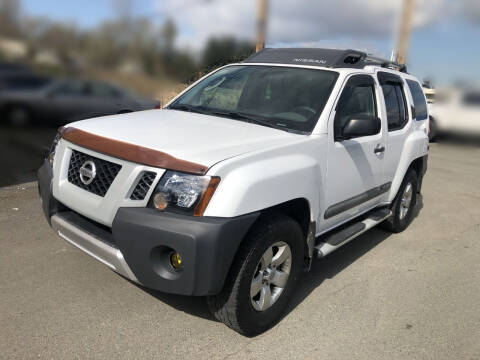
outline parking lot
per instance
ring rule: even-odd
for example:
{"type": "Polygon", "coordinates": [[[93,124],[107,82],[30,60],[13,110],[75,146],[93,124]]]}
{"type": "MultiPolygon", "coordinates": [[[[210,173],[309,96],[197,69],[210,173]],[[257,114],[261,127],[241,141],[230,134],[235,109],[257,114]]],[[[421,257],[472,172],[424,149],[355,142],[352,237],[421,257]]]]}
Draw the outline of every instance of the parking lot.
{"type": "Polygon", "coordinates": [[[373,229],[324,259],[316,261],[311,272],[305,275],[287,314],[279,324],[269,331],[255,338],[242,337],[211,317],[205,299],[164,294],[144,289],[124,279],[54,234],[43,217],[35,182],[0,188],[0,357],[8,359],[52,358],[59,359],[106,358],[110,359],[157,358],[313,359],[480,359],[480,148],[431,144],[429,166],[415,220],[405,232],[393,235],[379,229],[373,229]]]}

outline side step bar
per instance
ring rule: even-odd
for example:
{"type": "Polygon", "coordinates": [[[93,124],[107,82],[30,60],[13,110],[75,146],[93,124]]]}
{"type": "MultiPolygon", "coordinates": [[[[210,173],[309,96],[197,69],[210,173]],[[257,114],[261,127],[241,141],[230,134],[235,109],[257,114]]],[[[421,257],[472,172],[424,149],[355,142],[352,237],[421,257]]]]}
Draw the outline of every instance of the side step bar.
{"type": "Polygon", "coordinates": [[[319,258],[323,257],[337,249],[375,226],[390,217],[392,214],[391,210],[386,208],[382,208],[369,213],[358,221],[348,223],[340,227],[321,236],[317,240],[317,244],[314,249],[314,254],[319,258]]]}

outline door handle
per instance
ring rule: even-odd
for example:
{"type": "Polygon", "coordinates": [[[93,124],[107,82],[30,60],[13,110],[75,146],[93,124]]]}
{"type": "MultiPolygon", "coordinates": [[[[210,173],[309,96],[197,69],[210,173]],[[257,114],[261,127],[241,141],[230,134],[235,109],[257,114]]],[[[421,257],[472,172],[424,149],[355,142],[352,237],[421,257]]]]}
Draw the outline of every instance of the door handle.
{"type": "Polygon", "coordinates": [[[385,147],[383,146],[378,145],[374,150],[374,153],[377,154],[381,153],[385,151],[385,147]]]}

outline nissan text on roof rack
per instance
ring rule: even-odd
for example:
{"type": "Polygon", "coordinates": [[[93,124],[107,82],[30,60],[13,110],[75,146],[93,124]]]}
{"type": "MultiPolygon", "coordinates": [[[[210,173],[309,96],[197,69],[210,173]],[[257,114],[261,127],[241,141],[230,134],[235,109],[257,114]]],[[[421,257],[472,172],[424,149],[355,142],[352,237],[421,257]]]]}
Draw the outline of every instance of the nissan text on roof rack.
{"type": "Polygon", "coordinates": [[[43,210],[48,221],[58,235],[125,277],[143,286],[168,293],[207,296],[209,306],[214,316],[239,333],[252,336],[267,330],[279,320],[294,292],[302,271],[308,271],[313,259],[325,256],[377,224],[393,232],[401,232],[409,225],[427,166],[428,146],[428,111],[421,85],[405,68],[355,50],[309,49],[266,49],[239,63],[222,67],[194,83],[162,109],[91,119],[72,123],[60,130],[38,175],[43,210]]]}

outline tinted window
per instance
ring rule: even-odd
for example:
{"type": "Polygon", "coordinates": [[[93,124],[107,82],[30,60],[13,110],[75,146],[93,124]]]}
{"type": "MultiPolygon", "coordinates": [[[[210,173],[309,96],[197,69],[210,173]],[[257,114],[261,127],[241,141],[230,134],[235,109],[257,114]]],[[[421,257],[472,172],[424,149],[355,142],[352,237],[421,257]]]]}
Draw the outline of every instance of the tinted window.
{"type": "Polygon", "coordinates": [[[395,80],[393,81],[388,79],[381,79],[381,84],[386,106],[388,127],[389,131],[400,129],[408,122],[408,112],[406,107],[406,103],[405,96],[403,92],[403,86],[401,82],[395,80]]]}
{"type": "Polygon", "coordinates": [[[311,132],[317,121],[330,94],[339,73],[331,71],[273,66],[238,66],[227,67],[218,71],[205,79],[191,89],[172,104],[169,108],[178,110],[199,111],[208,114],[241,120],[248,116],[259,120],[255,123],[282,129],[304,132],[311,132]]]}
{"type": "Polygon", "coordinates": [[[419,84],[415,81],[411,80],[406,80],[407,83],[413,98],[415,109],[416,116],[416,120],[420,121],[421,120],[426,120],[428,117],[427,107],[424,94],[422,89],[419,84]]]}
{"type": "Polygon", "coordinates": [[[4,79],[3,82],[4,88],[12,91],[19,90],[35,90],[43,87],[49,84],[50,80],[51,79],[39,77],[25,76],[15,76],[9,77],[4,79]]]}
{"type": "Polygon", "coordinates": [[[84,96],[86,93],[85,85],[83,82],[77,81],[71,81],[67,82],[62,83],[56,88],[55,93],[59,95],[70,96],[84,96]]]}
{"type": "Polygon", "coordinates": [[[337,108],[334,125],[334,134],[340,134],[341,130],[349,119],[359,115],[369,115],[375,117],[377,116],[375,96],[374,85],[373,79],[362,75],[360,76],[352,77],[346,85],[339,102],[337,108]]]}
{"type": "Polygon", "coordinates": [[[119,92],[114,89],[114,88],[102,83],[89,83],[87,91],[89,95],[97,97],[118,97],[120,96],[119,92]]]}

